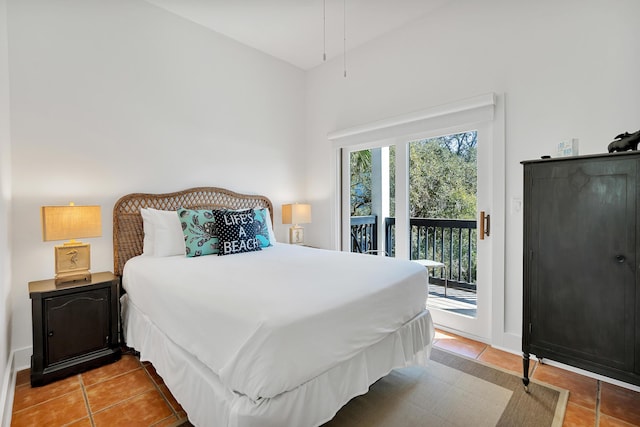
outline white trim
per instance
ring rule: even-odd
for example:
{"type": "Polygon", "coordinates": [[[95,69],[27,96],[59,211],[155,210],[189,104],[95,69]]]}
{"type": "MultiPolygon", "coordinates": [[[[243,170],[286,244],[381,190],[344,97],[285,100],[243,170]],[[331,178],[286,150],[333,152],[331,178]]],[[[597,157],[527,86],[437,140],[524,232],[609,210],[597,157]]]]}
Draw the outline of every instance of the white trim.
{"type": "Polygon", "coordinates": [[[451,327],[434,322],[434,326],[437,330],[442,331],[456,335],[491,346],[492,346],[488,339],[486,337],[482,337],[466,331],[462,331],[457,329],[451,328],[451,327]]]}
{"type": "Polygon", "coordinates": [[[0,397],[0,407],[2,411],[0,414],[0,425],[3,427],[10,427],[11,423],[14,395],[16,380],[16,371],[14,368],[15,352],[10,352],[9,359],[4,373],[2,387],[0,397]]]}
{"type": "MultiPolygon", "coordinates": [[[[564,364],[550,359],[544,358],[542,364],[551,366],[555,367],[571,372],[579,374],[583,376],[595,379],[637,392],[640,392],[640,386],[638,386],[615,379],[608,377],[589,371],[569,365],[564,364]]],[[[530,355],[531,360],[536,360],[539,364],[539,359],[533,355],[530,355]]]]}
{"type": "Polygon", "coordinates": [[[8,363],[4,375],[4,379],[0,393],[0,409],[3,409],[0,413],[0,427],[11,427],[11,421],[17,373],[22,370],[30,368],[30,360],[32,352],[32,347],[30,346],[18,350],[14,350],[10,353],[8,363]]]}
{"type": "Polygon", "coordinates": [[[345,251],[349,251],[351,246],[350,237],[349,233],[345,230],[343,230],[344,224],[350,224],[350,219],[349,198],[345,192],[344,188],[343,180],[350,176],[350,151],[345,149],[336,149],[340,156],[341,176],[340,182],[337,190],[339,194],[337,215],[340,219],[337,229],[339,230],[340,246],[340,250],[345,251]]]}
{"type": "Polygon", "coordinates": [[[395,236],[395,254],[396,258],[408,260],[410,257],[410,241],[408,233],[401,233],[396,230],[410,230],[409,195],[409,141],[405,141],[407,142],[395,144],[395,152],[396,156],[395,167],[395,218],[396,223],[395,227],[396,231],[395,236]]]}
{"type": "MultiPolygon", "coordinates": [[[[496,225],[492,227],[492,238],[496,244],[492,244],[492,285],[491,318],[490,331],[492,345],[508,346],[511,341],[509,335],[505,330],[505,283],[506,271],[505,267],[506,229],[506,162],[505,93],[496,97],[494,120],[491,127],[493,153],[493,202],[492,223],[496,225]]],[[[522,348],[520,344],[514,348],[522,348]]]]}
{"type": "Polygon", "coordinates": [[[21,349],[14,350],[14,362],[15,370],[18,371],[26,369],[30,369],[31,357],[33,353],[33,346],[28,346],[30,347],[25,347],[21,349]]]}
{"type": "Polygon", "coordinates": [[[424,131],[424,129],[437,129],[460,125],[461,123],[469,124],[492,121],[496,97],[494,93],[489,93],[466,99],[386,119],[376,121],[365,124],[334,131],[328,134],[328,139],[334,143],[334,148],[342,147],[364,143],[371,143],[391,138],[396,138],[424,131]]]}
{"type": "MultiPolygon", "coordinates": [[[[640,392],[640,386],[638,386],[608,377],[589,371],[583,370],[583,369],[568,365],[545,358],[542,364],[552,366],[590,378],[591,378],[619,386],[633,391],[640,392]]],[[[522,353],[513,351],[513,349],[495,345],[491,345],[492,348],[518,356],[522,357],[522,353]]],[[[530,360],[539,362],[539,359],[535,355],[531,354],[530,356],[530,360]]],[[[524,371],[518,371],[518,373],[521,377],[524,371]]]]}
{"type": "Polygon", "coordinates": [[[334,150],[333,157],[331,164],[331,178],[334,190],[334,197],[331,204],[331,230],[333,231],[331,234],[330,248],[340,251],[342,247],[342,223],[340,215],[341,199],[342,172],[341,168],[342,163],[341,159],[342,153],[340,149],[334,150]],[[340,177],[338,177],[338,170],[340,170],[340,177]]]}
{"type": "MultiPolygon", "coordinates": [[[[500,335],[500,331],[494,332],[494,336],[492,337],[492,341],[495,346],[499,346],[501,348],[509,348],[513,352],[518,354],[522,354],[522,335],[508,332],[502,332],[500,335]],[[499,340],[503,340],[500,342],[499,340]]],[[[504,325],[504,320],[498,321],[498,319],[494,319],[496,322],[493,327],[497,326],[504,325]]]]}

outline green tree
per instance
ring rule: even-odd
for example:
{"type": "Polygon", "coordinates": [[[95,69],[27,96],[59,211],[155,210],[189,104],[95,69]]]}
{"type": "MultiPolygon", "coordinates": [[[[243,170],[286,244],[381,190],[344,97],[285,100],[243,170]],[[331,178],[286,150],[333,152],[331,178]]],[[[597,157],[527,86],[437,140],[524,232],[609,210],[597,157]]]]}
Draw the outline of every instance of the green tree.
{"type": "Polygon", "coordinates": [[[409,147],[410,155],[409,179],[410,185],[410,216],[428,218],[471,219],[476,216],[477,171],[476,167],[477,151],[477,132],[467,132],[462,134],[449,135],[435,138],[411,142],[409,147]]]}
{"type": "MultiPolygon", "coordinates": [[[[410,217],[425,218],[474,219],[476,214],[477,172],[476,166],[477,154],[477,132],[472,131],[410,142],[409,147],[410,162],[409,166],[410,200],[410,217]]],[[[351,216],[371,215],[371,165],[372,159],[370,150],[360,150],[350,154],[351,216]]],[[[395,146],[390,146],[390,178],[391,216],[395,216],[395,146]]]]}
{"type": "MultiPolygon", "coordinates": [[[[477,132],[467,132],[411,142],[409,146],[410,157],[409,178],[410,218],[474,219],[476,215],[477,175],[477,132]]],[[[412,232],[411,253],[413,259],[435,259],[444,262],[452,273],[461,270],[460,276],[454,273],[452,279],[471,283],[475,281],[476,260],[475,239],[465,240],[450,230],[442,230],[442,235],[428,230],[429,237],[417,235],[417,228],[412,232]],[[460,258],[451,254],[461,254],[460,258]],[[451,248],[450,254],[445,248],[451,248]],[[470,263],[465,261],[470,256],[470,263]]]]}
{"type": "Polygon", "coordinates": [[[350,198],[351,216],[365,216],[371,214],[371,184],[372,158],[370,150],[362,150],[350,153],[350,198]]]}
{"type": "MultiPolygon", "coordinates": [[[[411,218],[473,219],[476,215],[477,173],[477,132],[472,131],[415,141],[409,143],[409,213],[411,218]]],[[[371,150],[362,150],[351,154],[351,216],[371,215],[371,150]]],[[[430,239],[444,240],[442,247],[452,247],[454,253],[463,253],[463,258],[444,259],[449,269],[457,270],[459,261],[465,259],[470,244],[472,265],[461,265],[462,275],[459,279],[470,282],[474,280],[476,267],[475,240],[470,243],[459,242],[449,231],[444,235],[434,236],[432,229],[430,239]]],[[[436,254],[426,253],[425,236],[419,237],[415,230],[412,234],[412,258],[442,259],[440,245],[436,245],[436,254]]],[[[390,181],[390,216],[395,217],[395,175],[396,153],[395,146],[390,146],[389,155],[390,181]]],[[[395,253],[392,247],[391,254],[395,253]]]]}

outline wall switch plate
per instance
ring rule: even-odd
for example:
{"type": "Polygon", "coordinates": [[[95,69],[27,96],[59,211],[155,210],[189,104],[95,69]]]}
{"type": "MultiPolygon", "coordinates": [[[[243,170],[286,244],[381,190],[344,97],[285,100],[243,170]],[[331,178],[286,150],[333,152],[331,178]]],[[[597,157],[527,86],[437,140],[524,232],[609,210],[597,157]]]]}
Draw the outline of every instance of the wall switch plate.
{"type": "Polygon", "coordinates": [[[512,198],[511,201],[511,214],[517,214],[521,213],[523,204],[523,202],[521,198],[512,198]]]}

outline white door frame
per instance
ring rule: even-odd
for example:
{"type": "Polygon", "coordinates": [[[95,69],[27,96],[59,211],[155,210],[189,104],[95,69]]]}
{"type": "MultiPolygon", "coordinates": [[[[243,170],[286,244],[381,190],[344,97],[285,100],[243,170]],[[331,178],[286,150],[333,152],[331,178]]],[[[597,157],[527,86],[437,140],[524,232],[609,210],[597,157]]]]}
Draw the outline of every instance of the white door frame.
{"type": "MultiPolygon", "coordinates": [[[[488,256],[484,262],[483,280],[491,284],[489,292],[485,294],[486,300],[479,301],[479,322],[469,323],[460,320],[460,316],[431,310],[436,325],[475,339],[502,346],[505,334],[504,321],[504,305],[505,183],[505,149],[504,96],[490,93],[396,117],[332,132],[327,137],[333,144],[335,154],[333,168],[336,179],[336,191],[332,208],[337,223],[334,229],[334,248],[348,250],[350,243],[347,233],[342,233],[342,224],[349,224],[349,200],[343,196],[342,184],[337,171],[344,177],[349,175],[349,164],[342,161],[346,152],[378,146],[396,145],[396,229],[408,229],[408,141],[454,133],[460,130],[477,129],[483,136],[492,146],[484,161],[489,162],[488,168],[483,165],[483,169],[491,174],[485,178],[492,182],[489,188],[483,189],[483,206],[477,206],[491,215],[491,236],[477,244],[485,246],[482,252],[488,256]]],[[[396,257],[409,259],[408,233],[396,233],[396,257]]]]}

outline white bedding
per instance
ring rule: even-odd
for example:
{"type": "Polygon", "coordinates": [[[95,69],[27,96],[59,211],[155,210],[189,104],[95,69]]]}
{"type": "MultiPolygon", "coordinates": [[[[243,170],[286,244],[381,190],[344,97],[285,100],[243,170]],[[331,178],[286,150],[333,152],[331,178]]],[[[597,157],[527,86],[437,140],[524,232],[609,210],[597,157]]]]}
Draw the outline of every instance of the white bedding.
{"type": "Polygon", "coordinates": [[[208,256],[195,258],[139,256],[128,261],[124,269],[123,284],[131,303],[173,342],[194,356],[216,375],[227,389],[256,402],[262,398],[272,398],[298,387],[359,354],[366,348],[381,341],[424,310],[427,293],[426,270],[418,264],[394,259],[277,244],[262,251],[228,256],[208,256]]]}
{"type": "Polygon", "coordinates": [[[332,419],[340,408],[354,397],[366,393],[371,385],[395,368],[427,363],[434,334],[433,324],[429,311],[425,310],[398,330],[388,335],[381,341],[363,350],[350,359],[339,364],[295,389],[272,398],[254,401],[243,395],[236,394],[227,389],[216,374],[190,354],[174,343],[129,301],[127,294],[122,297],[123,325],[128,344],[140,351],[140,360],[152,362],[154,367],[188,415],[189,421],[196,426],[235,427],[281,427],[285,426],[308,427],[318,426],[332,419]]]}

